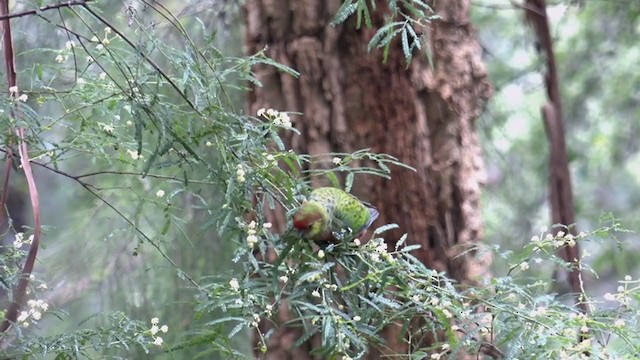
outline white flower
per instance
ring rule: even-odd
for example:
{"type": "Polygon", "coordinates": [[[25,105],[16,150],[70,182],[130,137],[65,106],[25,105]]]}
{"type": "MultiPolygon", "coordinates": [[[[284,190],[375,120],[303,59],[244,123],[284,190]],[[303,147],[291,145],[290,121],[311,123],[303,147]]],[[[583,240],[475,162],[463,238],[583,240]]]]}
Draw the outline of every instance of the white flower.
{"type": "Polygon", "coordinates": [[[36,288],[41,289],[45,290],[49,288],[48,287],[46,283],[41,283],[43,284],[37,285],[39,286],[36,288]]]}
{"type": "Polygon", "coordinates": [[[35,320],[40,320],[42,316],[42,313],[39,311],[33,311],[31,315],[35,320]]]}
{"type": "Polygon", "coordinates": [[[103,130],[107,133],[113,133],[115,129],[113,125],[106,124],[102,124],[102,126],[103,130]]]}
{"type": "Polygon", "coordinates": [[[279,279],[281,282],[285,282],[285,283],[290,279],[285,275],[281,276],[280,275],[279,279]]]}
{"type": "Polygon", "coordinates": [[[80,78],[77,78],[76,82],[79,86],[80,85],[86,84],[86,80],[83,78],[79,77],[80,78]]]}
{"type": "Polygon", "coordinates": [[[28,312],[24,311],[22,311],[18,317],[16,321],[19,322],[23,322],[27,319],[29,315],[28,312]]]}
{"type": "Polygon", "coordinates": [[[361,317],[356,315],[356,316],[353,317],[353,321],[357,322],[360,321],[361,321],[361,317]]]}
{"type": "Polygon", "coordinates": [[[272,223],[268,222],[267,222],[263,224],[263,228],[266,229],[268,229],[272,227],[272,223]]]}
{"type": "Polygon", "coordinates": [[[319,250],[318,253],[318,258],[321,259],[325,257],[325,252],[323,250],[319,250]]]}
{"type": "Polygon", "coordinates": [[[236,175],[238,182],[242,183],[243,182],[245,181],[245,172],[242,165],[240,164],[237,165],[236,175]]]}
{"type": "Polygon", "coordinates": [[[90,63],[94,61],[94,58],[91,56],[87,56],[86,59],[87,62],[90,63]]]}
{"type": "Polygon", "coordinates": [[[70,50],[74,47],[75,47],[75,45],[74,41],[67,41],[65,44],[65,49],[70,50]]]}
{"type": "Polygon", "coordinates": [[[320,298],[321,296],[318,290],[313,290],[311,294],[313,297],[320,298]]]}
{"type": "Polygon", "coordinates": [[[58,63],[62,63],[66,61],[65,56],[64,56],[60,54],[55,57],[55,61],[58,63]]]}
{"type": "Polygon", "coordinates": [[[440,353],[434,353],[430,355],[430,359],[434,359],[436,360],[441,358],[442,354],[440,353]]]}
{"type": "Polygon", "coordinates": [[[105,27],[104,31],[106,35],[107,34],[111,34],[112,30],[110,27],[105,27]]]}
{"type": "Polygon", "coordinates": [[[103,44],[99,44],[96,46],[96,50],[100,51],[100,50],[104,49],[104,45],[103,44]]]}
{"type": "Polygon", "coordinates": [[[529,269],[529,264],[525,261],[521,263],[520,264],[519,266],[522,271],[524,271],[528,269],[529,269]]]}
{"type": "Polygon", "coordinates": [[[625,320],[623,319],[616,319],[614,322],[614,326],[617,327],[623,327],[627,324],[625,324],[625,320]]]}
{"type": "Polygon", "coordinates": [[[159,318],[155,317],[151,319],[151,324],[153,325],[157,325],[159,322],[159,318]]]}
{"type": "Polygon", "coordinates": [[[265,108],[260,108],[257,112],[257,116],[260,117],[264,116],[265,112],[265,108]]]}
{"type": "Polygon", "coordinates": [[[580,330],[582,333],[586,333],[589,332],[589,329],[587,325],[586,324],[584,325],[580,328],[580,330]]]}
{"type": "Polygon", "coordinates": [[[539,242],[540,240],[539,236],[536,235],[531,238],[531,242],[539,242]]]}
{"type": "Polygon", "coordinates": [[[272,154],[268,154],[266,157],[267,160],[270,161],[274,161],[275,159],[274,155],[272,154]]]}
{"type": "Polygon", "coordinates": [[[353,240],[353,244],[356,246],[360,246],[361,242],[358,238],[356,238],[353,240]]]}
{"type": "Polygon", "coordinates": [[[163,343],[163,339],[160,337],[156,337],[153,342],[154,345],[161,346],[163,343]]]}
{"type": "Polygon", "coordinates": [[[18,87],[16,86],[12,86],[9,88],[10,94],[17,94],[18,92],[18,87]]]}
{"type": "Polygon", "coordinates": [[[28,95],[24,94],[20,95],[17,99],[20,101],[25,102],[28,100],[28,95]]]}
{"type": "Polygon", "coordinates": [[[621,293],[625,291],[625,290],[624,286],[618,286],[617,289],[617,291],[621,293]]]}
{"type": "Polygon", "coordinates": [[[159,332],[159,328],[158,326],[154,324],[150,329],[151,334],[154,335],[159,332]]]}
{"type": "Polygon", "coordinates": [[[99,79],[101,80],[105,80],[107,76],[108,75],[104,72],[101,72],[99,75],[99,79]]]}
{"type": "Polygon", "coordinates": [[[333,164],[338,165],[341,163],[341,158],[337,157],[333,157],[332,162],[333,164]]]}
{"type": "Polygon", "coordinates": [[[236,299],[234,303],[237,305],[243,305],[243,303],[242,299],[236,299]]]}
{"type": "Polygon", "coordinates": [[[604,299],[608,301],[616,301],[616,299],[614,295],[610,293],[605,293],[604,295],[604,299]]]}
{"type": "Polygon", "coordinates": [[[211,141],[208,141],[204,144],[208,147],[211,147],[213,145],[211,141]]]}
{"type": "Polygon", "coordinates": [[[631,281],[632,279],[632,277],[630,275],[626,275],[624,278],[625,281],[631,281]]]}
{"type": "Polygon", "coordinates": [[[90,40],[92,42],[99,42],[99,38],[98,40],[97,36],[93,36],[90,40]]]}
{"type": "Polygon", "coordinates": [[[270,117],[274,117],[278,116],[279,112],[276,110],[272,109],[268,109],[267,111],[266,109],[266,114],[270,117]]]}
{"type": "Polygon", "coordinates": [[[253,235],[248,235],[246,241],[250,248],[252,248],[257,244],[259,240],[257,236],[252,234],[253,235]]]}
{"type": "Polygon", "coordinates": [[[163,190],[159,190],[156,192],[156,196],[159,197],[163,197],[165,195],[165,191],[163,190]]]}
{"type": "Polygon", "coordinates": [[[240,285],[237,279],[236,278],[232,278],[229,282],[229,284],[232,290],[235,291],[239,291],[240,285]]]}
{"type": "Polygon", "coordinates": [[[445,351],[450,349],[450,345],[449,343],[445,343],[441,346],[442,350],[446,350],[445,351]]]}
{"type": "Polygon", "coordinates": [[[138,152],[133,150],[126,150],[127,152],[133,160],[137,160],[143,157],[140,153],[139,155],[138,152]]]}

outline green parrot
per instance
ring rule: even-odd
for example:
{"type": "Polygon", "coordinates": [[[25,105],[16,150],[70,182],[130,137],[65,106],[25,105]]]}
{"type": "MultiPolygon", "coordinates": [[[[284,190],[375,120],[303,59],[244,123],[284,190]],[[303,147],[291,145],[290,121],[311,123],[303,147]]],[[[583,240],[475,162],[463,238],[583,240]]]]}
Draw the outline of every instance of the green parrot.
{"type": "Polygon", "coordinates": [[[302,204],[293,216],[293,226],[301,233],[304,238],[320,243],[337,243],[342,241],[342,236],[346,235],[351,238],[361,236],[370,225],[375,221],[379,214],[375,208],[361,201],[354,196],[338,188],[322,187],[312,191],[307,201],[302,204]]]}

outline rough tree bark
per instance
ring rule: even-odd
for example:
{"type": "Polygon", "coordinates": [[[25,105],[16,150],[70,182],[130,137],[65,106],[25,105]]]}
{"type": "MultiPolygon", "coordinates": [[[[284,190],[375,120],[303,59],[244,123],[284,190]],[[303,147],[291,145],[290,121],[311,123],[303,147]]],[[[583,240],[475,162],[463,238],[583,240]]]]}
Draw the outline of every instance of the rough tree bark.
{"type": "MultiPolygon", "coordinates": [[[[293,124],[302,134],[289,138],[289,145],[297,152],[316,154],[338,151],[350,151],[371,147],[373,151],[391,154],[418,170],[394,169],[391,181],[373,177],[357,177],[354,194],[377,206],[381,214],[377,224],[398,223],[402,232],[408,232],[411,242],[421,244],[422,248],[416,255],[428,267],[443,271],[463,283],[470,283],[487,274],[490,259],[468,252],[462,256],[455,256],[479,242],[482,236],[482,222],[480,214],[480,186],[483,175],[481,154],[474,123],[491,91],[476,34],[469,18],[470,0],[435,1],[435,12],[443,18],[433,23],[427,31],[433,56],[434,68],[422,57],[416,56],[408,68],[398,44],[390,52],[387,63],[383,65],[381,52],[367,53],[366,46],[375,29],[356,30],[353,21],[334,27],[328,25],[342,2],[338,0],[247,0],[245,5],[246,25],[246,53],[254,53],[265,48],[270,57],[299,71],[301,75],[299,79],[280,73],[271,67],[259,66],[254,69],[263,86],[254,89],[248,100],[248,112],[255,114],[260,107],[304,113],[293,124]]],[[[313,347],[312,342],[295,350],[289,349],[300,333],[288,328],[269,343],[265,359],[312,359],[308,352],[313,347]]],[[[406,345],[396,337],[393,329],[386,335],[391,352],[404,353],[406,345]]],[[[373,20],[376,27],[382,24],[384,10],[381,1],[373,20]]],[[[381,355],[372,350],[367,359],[377,359],[381,355]]],[[[390,247],[397,237],[389,236],[390,247]]]]}

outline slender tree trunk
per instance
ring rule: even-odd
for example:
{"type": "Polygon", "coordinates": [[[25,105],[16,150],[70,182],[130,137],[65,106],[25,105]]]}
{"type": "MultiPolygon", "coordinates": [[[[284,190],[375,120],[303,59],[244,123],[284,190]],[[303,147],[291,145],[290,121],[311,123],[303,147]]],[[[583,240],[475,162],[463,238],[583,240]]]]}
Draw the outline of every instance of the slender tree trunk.
{"type": "MultiPolygon", "coordinates": [[[[356,179],[354,194],[375,205],[381,211],[377,224],[396,223],[408,234],[411,242],[423,245],[416,255],[428,267],[443,271],[462,283],[470,283],[487,274],[490,259],[471,252],[456,256],[479,242],[482,235],[482,222],[480,214],[480,186],[483,172],[480,149],[474,123],[491,91],[476,34],[469,20],[469,0],[435,1],[435,13],[442,17],[427,30],[434,66],[430,66],[424,55],[416,56],[408,68],[398,43],[391,49],[387,63],[383,63],[381,52],[367,53],[367,44],[376,29],[356,30],[353,21],[334,27],[327,25],[341,4],[340,0],[246,0],[246,52],[254,53],[265,48],[270,57],[299,71],[301,75],[299,79],[280,73],[271,67],[259,66],[254,69],[263,86],[255,88],[248,98],[248,111],[255,114],[260,107],[300,112],[304,115],[294,119],[294,125],[302,134],[289,137],[289,144],[295,151],[313,154],[341,151],[347,152],[365,148],[395,156],[418,171],[394,168],[391,180],[362,176],[356,179]]],[[[289,348],[300,334],[288,329],[273,338],[265,359],[310,359],[311,343],[291,352],[289,348]]],[[[407,345],[390,328],[386,342],[391,352],[403,353],[407,345]]],[[[378,9],[374,15],[374,26],[381,26],[384,13],[382,2],[378,2],[378,9]]],[[[368,358],[375,359],[380,356],[372,351],[368,358]]],[[[389,236],[390,246],[397,237],[389,236]]]]}

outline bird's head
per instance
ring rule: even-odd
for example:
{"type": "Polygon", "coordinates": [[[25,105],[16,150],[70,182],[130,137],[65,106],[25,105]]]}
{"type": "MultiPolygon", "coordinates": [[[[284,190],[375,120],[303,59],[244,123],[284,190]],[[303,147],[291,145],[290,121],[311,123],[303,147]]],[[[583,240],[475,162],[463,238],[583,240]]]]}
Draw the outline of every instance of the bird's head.
{"type": "Polygon", "coordinates": [[[328,215],[325,209],[319,204],[315,202],[304,202],[295,213],[293,217],[293,226],[306,237],[311,239],[315,239],[323,233],[327,226],[328,215]]]}

